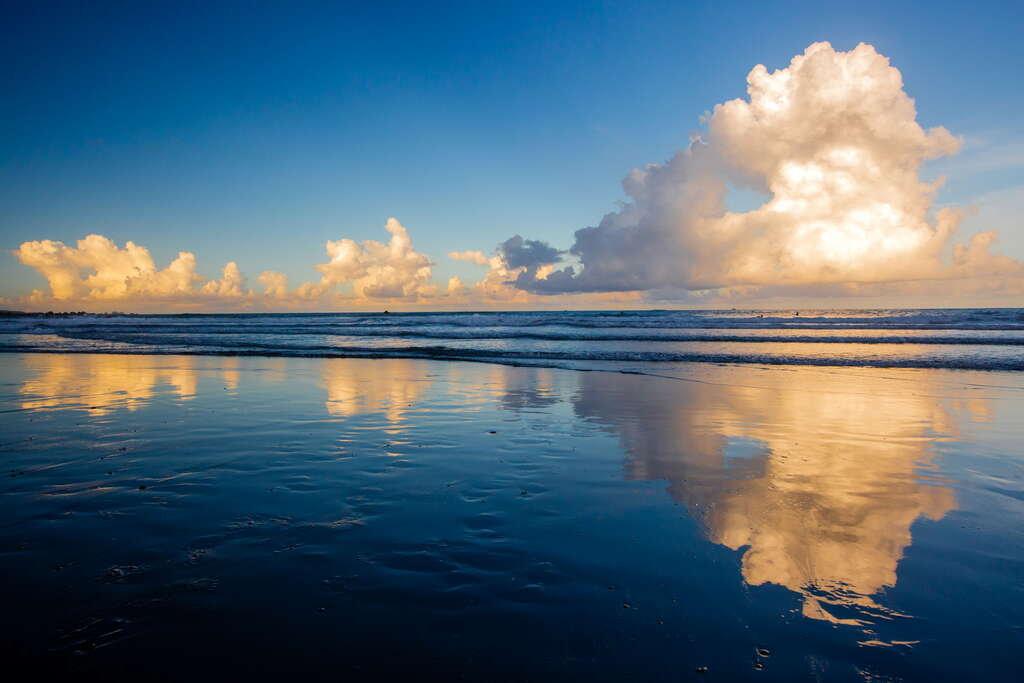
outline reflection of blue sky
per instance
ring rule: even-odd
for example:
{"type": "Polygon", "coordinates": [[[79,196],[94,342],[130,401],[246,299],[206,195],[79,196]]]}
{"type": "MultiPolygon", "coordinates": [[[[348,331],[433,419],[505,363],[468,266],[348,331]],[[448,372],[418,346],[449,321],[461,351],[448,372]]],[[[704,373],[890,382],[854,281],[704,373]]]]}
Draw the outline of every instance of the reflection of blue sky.
{"type": "Polygon", "coordinates": [[[752,478],[763,476],[763,468],[766,457],[770,455],[764,443],[756,439],[745,437],[730,437],[726,441],[723,451],[723,468],[730,471],[730,478],[752,478]]]}

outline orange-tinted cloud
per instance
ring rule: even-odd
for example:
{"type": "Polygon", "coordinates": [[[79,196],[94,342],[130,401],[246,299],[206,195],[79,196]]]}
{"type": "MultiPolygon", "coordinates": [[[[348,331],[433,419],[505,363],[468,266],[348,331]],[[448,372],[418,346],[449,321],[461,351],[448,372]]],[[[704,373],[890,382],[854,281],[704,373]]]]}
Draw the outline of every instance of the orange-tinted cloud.
{"type": "Polygon", "coordinates": [[[433,293],[434,289],[430,282],[433,264],[427,256],[414,250],[407,229],[394,218],[389,218],[384,228],[392,235],[387,244],[371,240],[365,241],[361,244],[347,238],[336,241],[328,241],[326,247],[330,261],[315,267],[323,275],[320,285],[324,288],[329,288],[337,284],[351,284],[354,293],[357,298],[400,298],[433,293]]]}
{"type": "MultiPolygon", "coordinates": [[[[450,278],[445,288],[433,282],[433,263],[428,256],[415,250],[408,230],[393,217],[384,225],[391,237],[387,243],[369,239],[360,243],[346,238],[326,242],[327,262],[314,266],[322,277],[290,289],[287,275],[274,271],[264,271],[256,278],[263,291],[251,287],[237,263],[231,261],[223,267],[221,277],[209,281],[198,273],[195,255],[184,251],[165,268],[158,269],[148,249],[129,241],[123,248],[104,236],[90,235],[71,246],[52,240],[25,242],[14,252],[22,264],[36,268],[48,281],[50,292],[35,291],[25,299],[0,300],[3,304],[31,308],[149,311],[159,310],[329,310],[341,308],[422,306],[437,307],[549,304],[553,299],[530,294],[511,285],[526,267],[510,267],[503,253],[488,257],[479,252],[465,252],[451,256],[489,267],[481,281],[466,286],[458,277],[450,278]]],[[[638,294],[612,295],[615,301],[634,301],[638,294]]],[[[578,302],[581,297],[567,296],[564,300],[578,302]]],[[[607,296],[590,297],[599,302],[607,296]]]]}
{"type": "Polygon", "coordinates": [[[193,254],[184,251],[164,269],[157,269],[148,250],[130,241],[122,248],[103,236],[94,234],[78,241],[77,247],[70,247],[59,241],[44,240],[23,243],[15,253],[21,263],[37,269],[48,281],[53,299],[59,301],[82,299],[114,300],[140,296],[148,297],[185,294],[193,291],[202,278],[196,273],[196,260],[193,254]]]}

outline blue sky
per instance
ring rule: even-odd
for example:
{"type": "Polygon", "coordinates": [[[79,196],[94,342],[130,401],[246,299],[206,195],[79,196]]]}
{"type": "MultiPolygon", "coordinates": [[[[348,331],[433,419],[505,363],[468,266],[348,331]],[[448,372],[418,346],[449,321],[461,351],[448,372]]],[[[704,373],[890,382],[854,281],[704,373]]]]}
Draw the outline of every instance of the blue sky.
{"type": "Polygon", "coordinates": [[[382,239],[385,219],[394,215],[408,228],[417,249],[436,260],[435,277],[478,277],[479,268],[444,258],[449,250],[485,250],[516,233],[569,247],[574,230],[597,223],[623,195],[619,182],[631,168],[665,160],[686,144],[702,113],[745,92],[745,75],[758,62],[779,69],[813,41],[827,40],[843,51],[868,41],[900,69],[923,126],[942,125],[966,140],[964,152],[925,171],[949,176],[940,204],[968,204],[984,198],[991,205],[969,218],[964,231],[999,227],[1003,253],[1024,257],[1024,240],[1015,210],[1024,178],[1022,14],[1018,2],[889,2],[871,3],[637,2],[313,3],[29,3],[9,9],[0,52],[5,107],[0,110],[0,294],[20,294],[46,281],[7,252],[26,240],[53,239],[71,243],[91,232],[148,246],[161,267],[182,250],[196,252],[201,272],[212,277],[230,259],[251,275],[273,267],[299,282],[315,278],[327,239],[382,239]]]}

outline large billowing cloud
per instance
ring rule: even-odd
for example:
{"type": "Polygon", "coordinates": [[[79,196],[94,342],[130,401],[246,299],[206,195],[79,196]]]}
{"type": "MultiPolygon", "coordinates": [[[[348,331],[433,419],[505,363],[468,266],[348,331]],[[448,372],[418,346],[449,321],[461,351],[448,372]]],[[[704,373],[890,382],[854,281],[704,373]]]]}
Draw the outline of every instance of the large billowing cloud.
{"type": "MultiPolygon", "coordinates": [[[[708,131],[667,162],[632,171],[622,183],[629,200],[595,226],[577,230],[571,251],[583,268],[570,266],[539,276],[527,269],[515,280],[518,287],[537,293],[621,291],[666,288],[701,290],[741,287],[746,294],[765,288],[800,290],[819,285],[852,285],[957,278],[1022,276],[1022,263],[991,253],[995,233],[978,234],[966,244],[951,244],[961,216],[953,209],[931,210],[937,184],[925,184],[918,175],[922,162],[956,152],[960,142],[942,127],[925,130],[917,123],[915,103],[904,91],[901,73],[870,45],[861,44],[849,52],[836,52],[829,43],[815,43],[783,69],[771,72],[759,64],[748,75],[748,97],[718,105],[707,119],[708,131]],[[765,193],[766,201],[753,211],[731,212],[725,207],[729,184],[765,193]]],[[[532,243],[539,253],[547,245],[532,243]]]]}

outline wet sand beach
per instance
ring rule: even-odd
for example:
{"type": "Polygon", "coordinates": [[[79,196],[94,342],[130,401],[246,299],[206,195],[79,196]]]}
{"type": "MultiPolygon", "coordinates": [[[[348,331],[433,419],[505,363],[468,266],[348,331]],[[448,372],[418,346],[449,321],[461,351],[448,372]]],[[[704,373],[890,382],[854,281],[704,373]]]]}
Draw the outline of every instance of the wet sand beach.
{"type": "Polygon", "coordinates": [[[293,672],[313,680],[366,680],[401,674],[423,680],[564,681],[801,680],[1010,680],[1019,675],[1024,619],[1024,381],[1018,372],[662,363],[656,376],[410,359],[344,359],[5,353],[0,364],[0,445],[5,463],[0,498],[4,662],[36,671],[107,680],[269,679],[293,672]]]}

